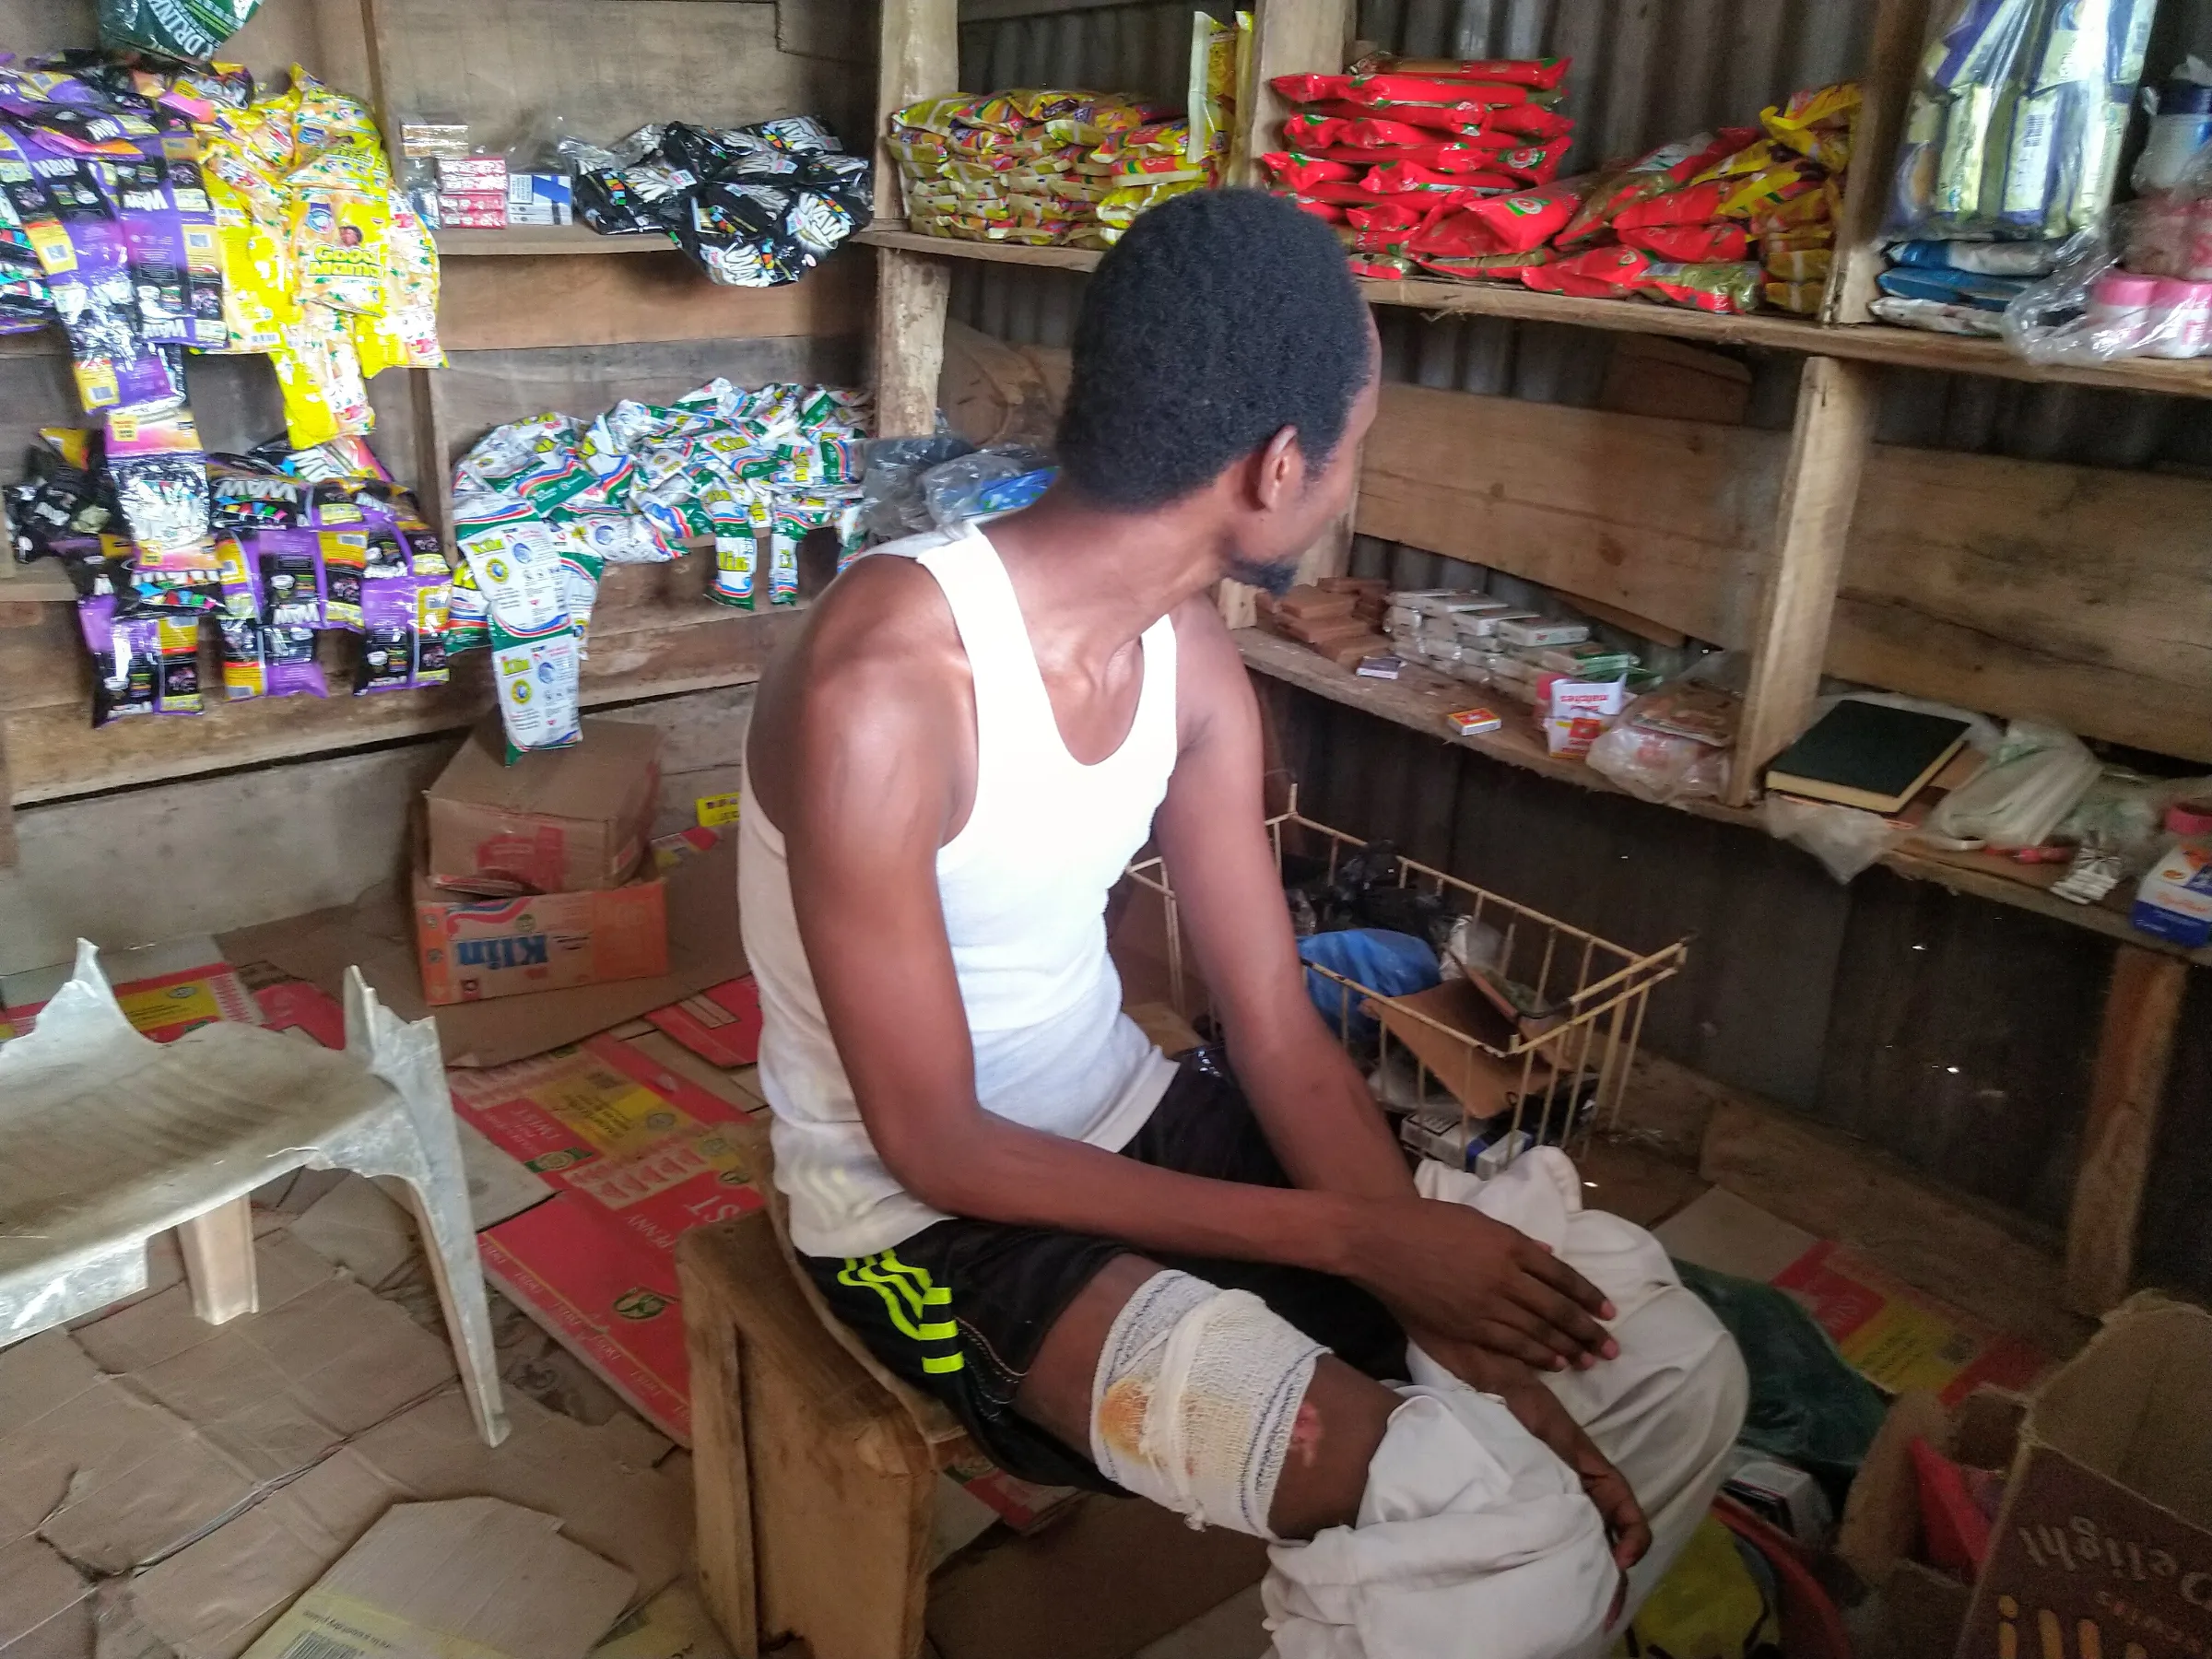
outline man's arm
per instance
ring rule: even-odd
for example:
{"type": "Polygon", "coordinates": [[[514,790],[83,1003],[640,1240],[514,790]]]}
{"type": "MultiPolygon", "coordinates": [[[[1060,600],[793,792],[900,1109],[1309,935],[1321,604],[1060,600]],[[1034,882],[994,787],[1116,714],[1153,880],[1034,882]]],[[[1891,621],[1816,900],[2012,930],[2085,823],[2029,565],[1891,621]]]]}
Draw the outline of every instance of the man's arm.
{"type": "MultiPolygon", "coordinates": [[[[1273,1149],[1300,1188],[1401,1201],[1414,1193],[1406,1164],[1361,1075],[1324,1024],[1307,993],[1273,852],[1265,830],[1261,739],[1257,706],[1241,657],[1212,606],[1195,601],[1178,615],[1180,755],[1155,827],[1182,916],[1223,1030],[1231,1063],[1273,1149]]],[[[1590,1362],[1612,1350],[1611,1340],[1588,1314],[1564,1298],[1540,1320],[1510,1319],[1464,1335],[1497,1352],[1539,1367],[1590,1362]]],[[[1594,1311],[1600,1298],[1571,1274],[1569,1294],[1594,1311]]]]}
{"type": "MultiPolygon", "coordinates": [[[[936,889],[935,855],[966,813],[959,747],[974,719],[965,681],[950,687],[923,628],[834,628],[840,618],[818,616],[808,664],[835,664],[834,673],[811,673],[794,697],[777,696],[777,819],[784,836],[799,929],[822,1006],[874,1146],[890,1171],[921,1200],[951,1214],[1108,1236],[1153,1251],[1270,1261],[1320,1269],[1392,1290],[1426,1323],[1472,1337],[1503,1317],[1540,1324],[1547,1312],[1565,1316],[1564,1268],[1531,1241],[1465,1208],[1411,1198],[1265,1188],[1185,1176],[1013,1124],[982,1110],[975,1097],[972,1051],[936,889]]],[[[899,574],[868,582],[872,601],[891,600],[899,574]]]]}

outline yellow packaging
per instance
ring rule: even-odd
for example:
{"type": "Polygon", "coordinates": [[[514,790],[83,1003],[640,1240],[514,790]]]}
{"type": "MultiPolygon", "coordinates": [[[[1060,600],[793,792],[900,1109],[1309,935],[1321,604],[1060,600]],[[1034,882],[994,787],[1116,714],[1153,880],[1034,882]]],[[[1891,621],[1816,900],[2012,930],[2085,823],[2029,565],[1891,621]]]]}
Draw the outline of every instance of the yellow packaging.
{"type": "Polygon", "coordinates": [[[1827,287],[1826,281],[1799,282],[1770,281],[1764,285],[1764,295],[1769,304],[1800,315],[1817,315],[1820,311],[1827,287]]]}
{"type": "Polygon", "coordinates": [[[1800,284],[1824,284],[1830,276],[1832,264],[1832,252],[1824,249],[1771,251],[1765,257],[1765,267],[1770,276],[1786,283],[1800,284]]]}
{"type": "Polygon", "coordinates": [[[1204,12],[1193,13],[1187,110],[1188,123],[1182,147],[1183,158],[1192,166],[1217,165],[1227,154],[1232,131],[1237,64],[1237,32],[1234,27],[1224,27],[1204,12]]]}

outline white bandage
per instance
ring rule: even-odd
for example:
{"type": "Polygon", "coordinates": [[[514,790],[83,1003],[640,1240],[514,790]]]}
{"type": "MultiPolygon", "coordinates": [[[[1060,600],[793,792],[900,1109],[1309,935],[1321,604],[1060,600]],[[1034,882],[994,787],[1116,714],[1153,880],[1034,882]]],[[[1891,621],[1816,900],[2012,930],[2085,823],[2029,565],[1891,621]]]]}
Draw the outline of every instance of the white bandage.
{"type": "Polygon", "coordinates": [[[1214,1524],[1270,1540],[1269,1514],[1303,1398],[1323,1349],[1248,1292],[1224,1291],[1185,1274],[1164,1270],[1142,1285],[1118,1316],[1103,1346],[1094,1378],[1090,1437],[1093,1460],[1110,1480],[1183,1515],[1194,1528],[1214,1524]]]}

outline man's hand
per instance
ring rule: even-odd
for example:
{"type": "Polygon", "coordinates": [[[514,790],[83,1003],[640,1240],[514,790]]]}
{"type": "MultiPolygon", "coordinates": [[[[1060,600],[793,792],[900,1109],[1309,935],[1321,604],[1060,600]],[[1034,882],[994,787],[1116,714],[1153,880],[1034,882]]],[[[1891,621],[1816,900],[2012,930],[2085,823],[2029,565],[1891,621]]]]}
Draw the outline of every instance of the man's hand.
{"type": "Polygon", "coordinates": [[[1572,1470],[1600,1514],[1613,1546],[1614,1559],[1624,1572],[1647,1552],[1653,1540],[1645,1517],[1625,1477],[1606,1460],[1564,1406],[1526,1365],[1480,1347],[1418,1330],[1410,1337],[1422,1350],[1473,1387],[1501,1398],[1519,1422],[1572,1470]]]}
{"type": "Polygon", "coordinates": [[[1434,1331],[1541,1369],[1585,1368],[1618,1353],[1618,1345],[1596,1321],[1613,1316],[1613,1306],[1584,1277],[1528,1235],[1459,1204],[1418,1198],[1378,1202],[1366,1206],[1367,1224],[1347,1274],[1394,1308],[1409,1328],[1434,1331]]]}

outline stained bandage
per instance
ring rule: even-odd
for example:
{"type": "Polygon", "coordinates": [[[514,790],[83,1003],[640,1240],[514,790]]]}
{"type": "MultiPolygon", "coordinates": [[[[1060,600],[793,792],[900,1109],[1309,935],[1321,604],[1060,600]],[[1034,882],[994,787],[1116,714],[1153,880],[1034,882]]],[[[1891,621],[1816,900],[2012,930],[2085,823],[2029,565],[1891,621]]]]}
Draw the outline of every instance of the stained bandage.
{"type": "Polygon", "coordinates": [[[1109,1480],[1183,1515],[1194,1528],[1215,1524],[1265,1539],[1275,1539],[1268,1518],[1301,1404],[1323,1348],[1248,1292],[1226,1291],[1181,1272],[1164,1271],[1147,1280],[1120,1312],[1101,1349],[1093,1386],[1090,1437],[1093,1460],[1109,1480]]]}

